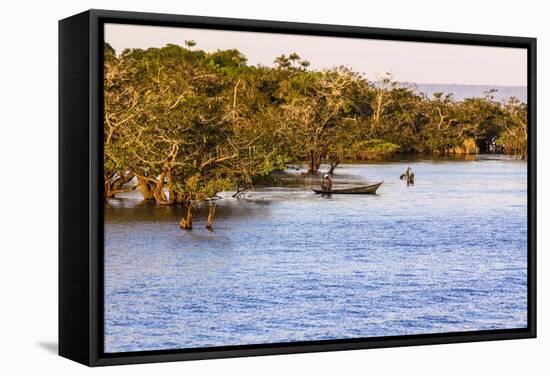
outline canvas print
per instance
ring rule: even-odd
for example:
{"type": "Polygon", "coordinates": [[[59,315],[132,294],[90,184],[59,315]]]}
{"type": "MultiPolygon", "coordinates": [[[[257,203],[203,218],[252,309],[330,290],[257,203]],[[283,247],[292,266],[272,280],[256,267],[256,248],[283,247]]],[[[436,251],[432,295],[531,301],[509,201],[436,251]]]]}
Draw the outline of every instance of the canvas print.
{"type": "Polygon", "coordinates": [[[103,344],[105,353],[186,349],[427,334],[527,328],[527,49],[515,48],[267,33],[109,23],[104,25],[103,78],[104,267],[103,344]]]}

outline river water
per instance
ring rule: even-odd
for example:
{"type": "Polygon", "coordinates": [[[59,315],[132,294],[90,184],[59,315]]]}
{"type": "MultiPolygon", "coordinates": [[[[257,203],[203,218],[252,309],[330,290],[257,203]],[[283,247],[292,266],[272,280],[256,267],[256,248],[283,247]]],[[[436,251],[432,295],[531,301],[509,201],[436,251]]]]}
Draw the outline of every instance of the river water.
{"type": "Polygon", "coordinates": [[[385,180],[377,195],[314,195],[309,187],[320,182],[302,178],[300,171],[288,171],[282,187],[258,189],[237,200],[222,192],[212,232],[205,229],[205,212],[197,213],[192,231],[180,230],[178,224],[183,214],[181,208],[161,207],[142,202],[136,191],[108,201],[105,207],[105,352],[117,352],[170,349],[449,332],[527,327],[527,166],[525,162],[497,156],[480,156],[468,161],[444,160],[427,160],[341,165],[336,170],[334,188],[385,180]],[[398,178],[409,165],[416,175],[416,185],[408,186],[398,178]]]}

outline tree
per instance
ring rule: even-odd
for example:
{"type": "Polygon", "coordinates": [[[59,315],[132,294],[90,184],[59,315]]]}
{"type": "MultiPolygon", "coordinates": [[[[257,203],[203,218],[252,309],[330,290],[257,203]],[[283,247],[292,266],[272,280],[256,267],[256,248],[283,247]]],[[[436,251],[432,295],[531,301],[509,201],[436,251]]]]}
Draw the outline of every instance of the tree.
{"type": "Polygon", "coordinates": [[[231,49],[229,50],[219,50],[215,52],[210,54],[207,58],[210,65],[214,66],[219,69],[230,75],[234,75],[240,73],[240,68],[246,67],[247,58],[239,51],[235,49],[231,49]]]}
{"type": "Polygon", "coordinates": [[[291,67],[291,63],[289,59],[283,54],[275,58],[274,63],[275,64],[276,64],[279,69],[286,69],[290,67],[291,67]]]}
{"type": "Polygon", "coordinates": [[[104,53],[104,106],[105,110],[104,121],[104,198],[113,198],[116,194],[126,192],[136,187],[122,188],[125,184],[129,183],[134,177],[132,170],[133,165],[123,147],[124,143],[124,136],[135,121],[142,105],[140,89],[131,84],[133,73],[129,65],[129,61],[124,57],[118,59],[113,48],[106,43],[104,53]]]}
{"type": "Polygon", "coordinates": [[[498,120],[498,125],[502,129],[496,142],[506,153],[516,155],[522,158],[526,158],[528,150],[528,138],[527,105],[521,102],[516,98],[510,98],[504,106],[504,110],[506,115],[498,120]]]}
{"type": "Polygon", "coordinates": [[[192,48],[192,47],[196,46],[196,42],[193,40],[185,40],[185,42],[184,42],[187,47],[190,52],[192,48]]]}
{"type": "Polygon", "coordinates": [[[338,141],[339,130],[342,126],[347,112],[351,109],[351,100],[348,94],[351,87],[360,83],[358,75],[343,67],[321,72],[303,72],[291,77],[282,89],[282,95],[285,99],[285,104],[281,106],[284,111],[282,122],[288,133],[293,135],[291,140],[295,154],[308,161],[308,173],[316,173],[327,155],[331,143],[338,141]]]}

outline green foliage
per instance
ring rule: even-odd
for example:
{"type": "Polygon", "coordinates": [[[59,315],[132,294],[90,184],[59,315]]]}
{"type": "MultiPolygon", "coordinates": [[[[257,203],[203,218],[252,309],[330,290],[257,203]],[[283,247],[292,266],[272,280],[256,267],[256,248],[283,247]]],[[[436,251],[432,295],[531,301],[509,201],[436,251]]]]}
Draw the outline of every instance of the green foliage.
{"type": "Polygon", "coordinates": [[[232,74],[238,71],[238,68],[246,67],[246,57],[239,51],[235,49],[228,50],[219,50],[209,55],[207,59],[210,65],[220,69],[229,74],[232,74]]]}

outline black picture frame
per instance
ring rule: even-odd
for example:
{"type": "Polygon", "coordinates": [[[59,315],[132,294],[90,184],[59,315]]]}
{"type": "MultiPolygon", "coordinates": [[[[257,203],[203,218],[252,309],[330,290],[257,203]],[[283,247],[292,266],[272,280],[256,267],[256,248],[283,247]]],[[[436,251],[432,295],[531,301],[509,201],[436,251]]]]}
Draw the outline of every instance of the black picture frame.
{"type": "Polygon", "coordinates": [[[266,355],[406,346],[528,338],[536,338],[536,38],[531,38],[344,26],[161,14],[98,10],[90,10],[59,21],[59,355],[89,366],[266,355]],[[102,171],[103,162],[102,123],[103,26],[106,22],[142,25],[174,26],[215,29],[392,40],[525,48],[528,52],[528,263],[528,326],[524,329],[496,330],[302,342],[218,347],[194,349],[151,351],[104,354],[103,349],[103,228],[102,171]],[[90,187],[86,195],[80,187],[90,187]]]}

